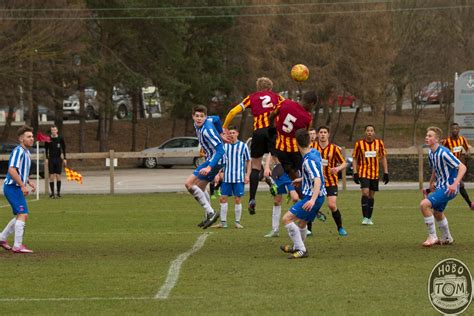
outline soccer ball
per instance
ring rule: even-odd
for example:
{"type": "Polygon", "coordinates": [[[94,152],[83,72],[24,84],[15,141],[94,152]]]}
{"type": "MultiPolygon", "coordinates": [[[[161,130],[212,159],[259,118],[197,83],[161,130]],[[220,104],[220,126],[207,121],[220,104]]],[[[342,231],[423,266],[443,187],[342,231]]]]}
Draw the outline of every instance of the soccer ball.
{"type": "Polygon", "coordinates": [[[301,82],[306,81],[309,77],[309,70],[305,65],[301,64],[296,64],[298,65],[294,65],[291,70],[291,75],[292,79],[298,82],[301,82]]]}

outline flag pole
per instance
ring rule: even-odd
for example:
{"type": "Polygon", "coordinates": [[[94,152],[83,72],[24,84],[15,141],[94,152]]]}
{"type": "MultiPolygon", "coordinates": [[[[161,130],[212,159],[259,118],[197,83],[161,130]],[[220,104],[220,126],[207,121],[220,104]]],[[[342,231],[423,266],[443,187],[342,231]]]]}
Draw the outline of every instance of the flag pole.
{"type": "Polygon", "coordinates": [[[39,200],[39,183],[40,179],[39,174],[39,143],[37,140],[36,145],[36,177],[37,181],[36,186],[36,200],[39,200]]]}

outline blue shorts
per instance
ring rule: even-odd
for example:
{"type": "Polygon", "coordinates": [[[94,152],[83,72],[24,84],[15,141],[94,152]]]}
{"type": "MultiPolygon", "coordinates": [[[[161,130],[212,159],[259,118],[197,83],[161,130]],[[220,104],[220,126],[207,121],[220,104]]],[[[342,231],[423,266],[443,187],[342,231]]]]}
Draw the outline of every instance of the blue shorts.
{"type": "Polygon", "coordinates": [[[202,168],[203,169],[210,165],[209,164],[210,162],[209,161],[205,161],[205,162],[197,167],[193,173],[197,178],[201,180],[205,180],[209,182],[213,181],[215,177],[218,173],[223,167],[224,166],[219,164],[212,168],[211,170],[207,175],[207,176],[200,175],[199,172],[202,168]]]}
{"type": "Polygon", "coordinates": [[[232,183],[222,182],[221,187],[221,195],[225,196],[229,196],[242,197],[244,194],[244,183],[242,182],[236,183],[232,183]]]}
{"type": "Polygon", "coordinates": [[[292,184],[292,181],[290,177],[285,173],[277,179],[276,178],[275,182],[278,187],[277,192],[278,195],[286,194],[290,191],[296,190],[292,184]]]}
{"type": "Polygon", "coordinates": [[[26,200],[20,187],[15,185],[4,185],[3,187],[3,191],[5,196],[12,208],[13,213],[14,215],[23,214],[28,214],[29,212],[27,206],[26,200]]]}
{"type": "Polygon", "coordinates": [[[446,188],[440,188],[429,194],[430,195],[426,198],[432,203],[432,208],[437,211],[442,212],[445,210],[447,203],[455,197],[456,197],[457,193],[455,195],[449,196],[446,192],[446,188]]]}
{"type": "Polygon", "coordinates": [[[322,206],[324,202],[325,198],[324,196],[319,196],[316,201],[313,207],[310,211],[306,211],[303,209],[303,205],[312,198],[310,196],[306,196],[301,200],[299,201],[291,207],[290,212],[296,216],[297,218],[305,221],[308,222],[314,221],[315,218],[317,214],[322,206]]]}

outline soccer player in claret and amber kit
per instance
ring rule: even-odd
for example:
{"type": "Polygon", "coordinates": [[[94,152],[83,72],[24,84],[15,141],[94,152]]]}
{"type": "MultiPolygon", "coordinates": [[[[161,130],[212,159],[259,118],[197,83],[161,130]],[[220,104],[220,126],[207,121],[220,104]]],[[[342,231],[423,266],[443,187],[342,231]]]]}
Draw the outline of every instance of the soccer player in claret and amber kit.
{"type": "Polygon", "coordinates": [[[430,181],[430,188],[432,192],[420,202],[420,209],[428,230],[428,237],[422,245],[425,247],[430,247],[436,244],[453,244],[453,239],[450,232],[447,219],[444,213],[447,203],[457,195],[460,183],[466,171],[466,166],[460,161],[445,147],[439,144],[442,131],[437,127],[428,127],[425,139],[425,144],[430,148],[429,155],[429,163],[432,170],[430,181]],[[442,234],[441,239],[438,239],[435,226],[435,218],[442,234]]]}
{"type": "Polygon", "coordinates": [[[221,160],[224,154],[223,142],[219,134],[224,138],[222,127],[218,116],[207,116],[207,108],[202,105],[198,105],[193,108],[193,112],[192,116],[198,139],[201,146],[205,152],[207,160],[196,169],[188,178],[184,184],[189,193],[192,194],[205,211],[204,219],[197,225],[205,229],[215,223],[219,216],[219,213],[214,211],[210,202],[210,197],[206,190],[207,184],[212,181],[217,174],[223,167],[221,160]]]}
{"type": "Polygon", "coordinates": [[[321,156],[326,190],[327,194],[327,203],[337,227],[340,236],[347,236],[347,233],[342,224],[342,216],[336,203],[338,194],[338,173],[345,168],[347,165],[339,147],[336,145],[329,142],[329,128],[326,126],[322,126],[318,128],[318,140],[316,149],[320,152],[321,156]]]}
{"type": "Polygon", "coordinates": [[[384,185],[389,182],[388,166],[385,147],[383,141],[375,137],[375,129],[373,125],[365,125],[365,137],[355,143],[353,154],[353,168],[354,172],[353,179],[355,183],[360,185],[362,197],[361,198],[361,205],[363,217],[362,224],[365,225],[373,225],[372,217],[375,199],[374,198],[375,194],[379,189],[379,168],[380,160],[382,161],[383,171],[384,172],[383,179],[384,185]]]}
{"type": "MultiPolygon", "coordinates": [[[[465,160],[466,155],[469,155],[470,146],[466,138],[460,135],[460,125],[454,122],[451,126],[451,136],[447,138],[443,141],[443,146],[447,147],[451,152],[457,158],[466,165],[465,160]]],[[[461,195],[471,210],[474,210],[474,202],[472,202],[465,188],[464,181],[461,181],[459,191],[461,195]]]]}
{"type": "Polygon", "coordinates": [[[23,239],[25,227],[29,212],[25,197],[29,192],[27,186],[30,186],[34,193],[36,189],[35,183],[29,180],[29,175],[31,164],[30,151],[27,149],[34,144],[33,129],[28,126],[22,126],[17,132],[20,144],[15,148],[11,154],[8,165],[8,173],[4,182],[3,191],[6,198],[11,206],[13,212],[14,218],[9,222],[0,235],[0,247],[6,250],[10,250],[15,253],[33,253],[33,251],[27,248],[23,243],[23,239]],[[12,248],[8,243],[7,237],[14,232],[14,243],[12,248]]]}
{"type": "Polygon", "coordinates": [[[298,178],[298,172],[301,168],[302,158],[298,150],[295,134],[297,130],[302,128],[307,130],[311,126],[312,116],[311,112],[317,101],[317,94],[313,91],[308,91],[303,96],[301,104],[297,102],[288,99],[281,102],[272,114],[270,118],[271,122],[275,117],[277,136],[275,146],[275,154],[282,166],[285,172],[293,179],[298,178]]]}
{"type": "MultiPolygon", "coordinates": [[[[265,153],[269,153],[274,147],[274,136],[269,133],[270,120],[269,119],[270,114],[275,108],[277,104],[283,100],[280,95],[272,91],[273,87],[273,82],[268,78],[262,77],[257,79],[256,85],[258,91],[245,97],[242,102],[230,110],[226,117],[223,126],[226,130],[235,116],[246,109],[250,107],[253,117],[253,130],[251,147],[250,149],[252,170],[250,176],[250,185],[248,210],[251,215],[255,214],[256,202],[256,194],[260,177],[260,173],[262,166],[262,159],[265,153]]],[[[270,188],[272,195],[276,194],[276,187],[269,176],[265,179],[270,188]]]]}

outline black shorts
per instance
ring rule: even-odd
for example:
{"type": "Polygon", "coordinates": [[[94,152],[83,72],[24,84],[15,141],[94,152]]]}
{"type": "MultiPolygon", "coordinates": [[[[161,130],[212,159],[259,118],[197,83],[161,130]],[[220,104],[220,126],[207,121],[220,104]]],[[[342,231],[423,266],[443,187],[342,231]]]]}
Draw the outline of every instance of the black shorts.
{"type": "Polygon", "coordinates": [[[327,196],[338,196],[338,187],[337,185],[335,186],[327,186],[326,188],[327,196]]]}
{"type": "Polygon", "coordinates": [[[360,178],[360,187],[361,189],[365,188],[369,188],[370,191],[379,191],[379,179],[372,179],[364,178],[360,178]]]}
{"type": "Polygon", "coordinates": [[[251,147],[250,149],[252,158],[261,158],[266,153],[273,152],[275,145],[275,137],[271,137],[269,133],[269,128],[261,128],[254,131],[252,137],[251,147]]]}
{"type": "Polygon", "coordinates": [[[61,174],[62,170],[62,159],[60,158],[50,158],[48,161],[48,166],[49,174],[61,174]]]}
{"type": "Polygon", "coordinates": [[[286,152],[275,149],[275,154],[287,174],[289,174],[289,170],[293,170],[297,173],[301,169],[303,160],[301,154],[298,152],[286,152]]]}

